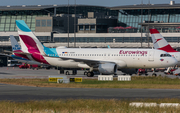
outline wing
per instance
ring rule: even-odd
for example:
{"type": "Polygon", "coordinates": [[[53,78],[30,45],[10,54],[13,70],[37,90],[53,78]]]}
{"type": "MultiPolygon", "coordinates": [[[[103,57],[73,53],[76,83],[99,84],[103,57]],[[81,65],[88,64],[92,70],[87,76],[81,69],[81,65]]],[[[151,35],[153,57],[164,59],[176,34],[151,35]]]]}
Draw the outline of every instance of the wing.
{"type": "Polygon", "coordinates": [[[63,57],[60,57],[61,59],[66,60],[74,60],[76,62],[82,62],[86,64],[91,67],[93,66],[94,67],[98,66],[98,64],[110,63],[114,63],[117,64],[115,62],[111,61],[97,60],[88,59],[78,58],[69,58],[65,57],[67,58],[63,57]]]}
{"type": "Polygon", "coordinates": [[[25,55],[31,55],[31,53],[19,52],[10,51],[4,50],[5,53],[15,53],[25,55]]]}
{"type": "MultiPolygon", "coordinates": [[[[56,57],[54,58],[59,58],[63,60],[72,60],[76,62],[79,62],[84,63],[91,67],[93,66],[94,67],[98,66],[98,64],[109,63],[116,63],[111,61],[95,60],[89,59],[79,58],[65,57],[56,57]]],[[[52,56],[47,56],[46,54],[46,57],[50,57],[52,56]]]]}

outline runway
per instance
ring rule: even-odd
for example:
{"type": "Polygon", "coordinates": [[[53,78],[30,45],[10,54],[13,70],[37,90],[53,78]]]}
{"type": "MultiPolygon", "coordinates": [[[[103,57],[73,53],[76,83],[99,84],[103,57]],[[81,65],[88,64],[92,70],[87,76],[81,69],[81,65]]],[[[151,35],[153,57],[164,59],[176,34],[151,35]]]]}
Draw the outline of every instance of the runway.
{"type": "Polygon", "coordinates": [[[20,101],[37,100],[48,100],[53,99],[51,100],[60,99],[135,99],[139,98],[143,99],[148,98],[180,98],[180,90],[178,89],[103,89],[79,88],[54,88],[40,87],[36,87],[22,86],[14,85],[0,84],[0,100],[20,101]]]}

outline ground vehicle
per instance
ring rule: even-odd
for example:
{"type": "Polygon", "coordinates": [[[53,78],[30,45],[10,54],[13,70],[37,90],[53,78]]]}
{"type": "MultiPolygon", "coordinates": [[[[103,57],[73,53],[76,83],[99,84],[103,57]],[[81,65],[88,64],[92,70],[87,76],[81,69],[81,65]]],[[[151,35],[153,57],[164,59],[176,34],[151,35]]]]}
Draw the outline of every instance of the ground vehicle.
{"type": "Polygon", "coordinates": [[[157,68],[156,67],[155,72],[163,72],[167,69],[165,68],[157,68]]]}
{"type": "Polygon", "coordinates": [[[142,75],[143,74],[148,75],[147,72],[147,70],[145,69],[138,69],[138,75],[142,75]]]}
{"type": "Polygon", "coordinates": [[[20,69],[26,68],[26,69],[31,67],[29,66],[31,65],[23,63],[20,65],[19,66],[20,69]]]}
{"type": "Polygon", "coordinates": [[[7,65],[8,66],[19,66],[21,64],[16,60],[8,60],[7,65]]]}
{"type": "Polygon", "coordinates": [[[38,65],[36,64],[32,64],[34,65],[30,65],[30,69],[31,67],[34,71],[34,69],[38,69],[38,65]]]}
{"type": "Polygon", "coordinates": [[[36,69],[34,68],[38,69],[38,65],[34,64],[32,65],[24,63],[23,63],[18,67],[21,69],[27,68],[25,69],[29,68],[36,69]]]}
{"type": "Polygon", "coordinates": [[[177,69],[173,67],[169,67],[163,72],[166,74],[173,74],[173,70],[174,71],[177,69]]]}
{"type": "Polygon", "coordinates": [[[173,71],[173,75],[179,76],[178,75],[180,76],[180,68],[177,68],[177,69],[173,71]]]}

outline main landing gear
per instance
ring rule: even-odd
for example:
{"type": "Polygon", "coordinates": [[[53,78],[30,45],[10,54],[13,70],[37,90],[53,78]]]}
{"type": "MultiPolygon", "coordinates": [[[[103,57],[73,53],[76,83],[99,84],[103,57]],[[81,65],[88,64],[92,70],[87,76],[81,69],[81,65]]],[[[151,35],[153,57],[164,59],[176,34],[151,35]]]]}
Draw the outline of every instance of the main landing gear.
{"type": "Polygon", "coordinates": [[[157,74],[155,72],[155,68],[153,68],[153,71],[152,76],[155,76],[156,78],[157,74]]]}
{"type": "Polygon", "coordinates": [[[87,72],[87,77],[93,77],[94,75],[94,73],[92,72],[87,72]]]}
{"type": "Polygon", "coordinates": [[[156,77],[157,75],[158,74],[154,73],[151,75],[156,77]]]}

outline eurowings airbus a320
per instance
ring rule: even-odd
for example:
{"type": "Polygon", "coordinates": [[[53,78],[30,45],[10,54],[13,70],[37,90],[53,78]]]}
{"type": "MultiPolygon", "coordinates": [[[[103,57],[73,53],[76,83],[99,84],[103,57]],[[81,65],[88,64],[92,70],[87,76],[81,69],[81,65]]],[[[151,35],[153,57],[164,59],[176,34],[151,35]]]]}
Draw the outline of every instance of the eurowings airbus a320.
{"type": "Polygon", "coordinates": [[[177,62],[176,58],[171,57],[171,55],[166,52],[161,50],[151,49],[126,49],[122,48],[110,49],[97,48],[99,49],[93,48],[50,48],[44,47],[33,33],[26,24],[23,20],[16,20],[16,23],[20,40],[20,42],[22,49],[22,54],[26,54],[28,58],[42,63],[49,64],[55,66],[65,67],[72,68],[89,68],[90,70],[87,74],[87,76],[94,76],[93,70],[98,70],[100,73],[105,74],[115,74],[117,70],[128,68],[150,68],[167,67],[175,65],[177,62]]]}

